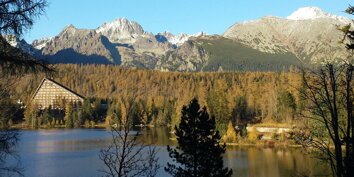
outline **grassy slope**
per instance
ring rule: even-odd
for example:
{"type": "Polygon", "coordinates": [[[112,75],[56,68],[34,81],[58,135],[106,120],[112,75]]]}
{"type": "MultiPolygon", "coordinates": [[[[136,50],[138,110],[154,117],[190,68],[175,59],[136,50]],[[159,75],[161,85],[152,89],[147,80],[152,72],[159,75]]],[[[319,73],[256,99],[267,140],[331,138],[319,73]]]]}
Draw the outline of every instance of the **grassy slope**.
{"type": "Polygon", "coordinates": [[[203,47],[209,53],[210,57],[206,66],[203,67],[203,71],[217,71],[221,66],[223,70],[242,71],[280,71],[287,68],[292,65],[295,66],[300,65],[299,61],[295,56],[290,53],[282,54],[274,54],[264,53],[251,48],[245,46],[235,41],[228,39],[224,38],[220,38],[211,40],[198,38],[195,41],[197,45],[203,47]]]}

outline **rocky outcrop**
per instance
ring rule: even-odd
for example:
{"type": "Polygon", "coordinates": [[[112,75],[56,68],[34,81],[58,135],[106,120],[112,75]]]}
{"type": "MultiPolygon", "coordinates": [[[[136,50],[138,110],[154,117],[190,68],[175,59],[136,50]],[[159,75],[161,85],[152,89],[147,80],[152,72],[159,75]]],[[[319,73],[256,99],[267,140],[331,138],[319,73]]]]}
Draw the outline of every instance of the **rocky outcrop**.
{"type": "Polygon", "coordinates": [[[337,25],[342,26],[350,22],[350,19],[343,17],[334,16],[324,12],[317,8],[308,7],[306,8],[302,8],[295,12],[287,18],[281,18],[273,16],[267,16],[257,20],[249,21],[235,24],[228,29],[223,35],[224,37],[236,40],[257,50],[268,53],[282,53],[291,52],[300,60],[305,62],[318,63],[325,61],[337,60],[346,58],[348,54],[343,46],[338,45],[338,41],[344,36],[341,32],[337,30],[337,25]]]}
{"type": "Polygon", "coordinates": [[[30,45],[24,40],[23,39],[21,40],[17,37],[14,35],[5,35],[3,36],[6,41],[13,47],[15,47],[21,49],[23,52],[28,54],[32,56],[38,51],[30,45]]]}
{"type": "Polygon", "coordinates": [[[168,52],[166,54],[162,59],[158,61],[156,65],[156,69],[166,71],[201,71],[203,67],[208,60],[208,54],[205,49],[201,46],[198,46],[194,40],[189,40],[179,47],[174,51],[168,52]]]}
{"type": "Polygon", "coordinates": [[[61,33],[46,43],[45,47],[42,48],[42,56],[49,57],[49,61],[53,63],[93,63],[120,64],[120,56],[118,51],[114,45],[104,36],[95,32],[95,30],[79,29],[75,28],[72,24],[63,29],[61,33]]]}
{"type": "Polygon", "coordinates": [[[159,33],[155,36],[162,42],[166,41],[169,42],[177,47],[178,47],[184,44],[189,38],[194,37],[206,36],[208,34],[204,32],[199,32],[195,34],[190,34],[180,33],[176,35],[171,34],[173,33],[167,32],[162,32],[164,33],[159,33]]]}
{"type": "Polygon", "coordinates": [[[32,41],[32,44],[31,44],[35,49],[40,50],[44,48],[45,46],[46,48],[47,43],[48,43],[54,38],[41,38],[43,39],[39,39],[32,41]]]}
{"type": "Polygon", "coordinates": [[[138,37],[149,35],[149,33],[145,32],[141,26],[137,23],[133,21],[129,21],[125,18],[118,18],[112,22],[106,22],[99,27],[95,30],[98,33],[100,33],[105,36],[113,43],[122,43],[131,44],[135,42],[138,37]]]}

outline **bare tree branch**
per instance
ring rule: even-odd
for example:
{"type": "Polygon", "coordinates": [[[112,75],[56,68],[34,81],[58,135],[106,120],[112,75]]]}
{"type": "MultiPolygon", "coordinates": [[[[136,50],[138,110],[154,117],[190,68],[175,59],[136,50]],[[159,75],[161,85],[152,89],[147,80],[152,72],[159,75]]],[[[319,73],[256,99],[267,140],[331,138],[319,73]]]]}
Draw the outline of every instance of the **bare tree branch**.
{"type": "Polygon", "coordinates": [[[122,98],[122,103],[126,113],[124,118],[122,116],[121,124],[117,126],[111,126],[112,141],[111,145],[106,148],[101,150],[99,157],[104,163],[107,169],[99,170],[104,173],[106,177],[137,177],[144,176],[151,177],[156,176],[157,172],[160,167],[157,162],[158,162],[158,158],[156,157],[157,151],[156,147],[152,147],[151,145],[147,145],[140,140],[139,141],[140,131],[132,131],[132,124],[131,117],[133,110],[133,105],[136,97],[130,97],[126,99],[122,98]]]}

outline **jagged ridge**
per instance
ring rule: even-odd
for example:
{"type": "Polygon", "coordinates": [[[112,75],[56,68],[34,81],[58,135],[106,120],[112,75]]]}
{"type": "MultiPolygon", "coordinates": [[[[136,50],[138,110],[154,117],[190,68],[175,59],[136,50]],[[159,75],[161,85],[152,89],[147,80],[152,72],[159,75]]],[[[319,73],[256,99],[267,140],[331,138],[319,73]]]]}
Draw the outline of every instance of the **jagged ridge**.
{"type": "Polygon", "coordinates": [[[172,71],[205,71],[228,70],[241,70],[258,68],[262,70],[260,66],[274,70],[279,70],[280,66],[296,65],[300,63],[319,63],[329,60],[341,60],[347,57],[345,48],[337,44],[343,35],[337,30],[336,25],[342,25],[352,22],[349,18],[329,14],[316,7],[304,7],[296,11],[286,18],[281,18],[273,16],[266,16],[260,19],[233,24],[221,37],[216,35],[210,36],[202,32],[192,35],[182,33],[175,35],[169,32],[163,32],[155,35],[146,31],[137,23],[120,17],[112,22],[107,22],[95,29],[78,29],[71,25],[66,27],[55,37],[33,41],[32,46],[16,44],[25,42],[11,38],[7,39],[13,45],[28,51],[32,54],[48,60],[54,63],[92,63],[119,64],[126,66],[172,71]],[[275,64],[276,68],[268,67],[268,64],[275,61],[280,64],[275,64]],[[249,63],[254,63],[258,66],[252,68],[249,63]]]}

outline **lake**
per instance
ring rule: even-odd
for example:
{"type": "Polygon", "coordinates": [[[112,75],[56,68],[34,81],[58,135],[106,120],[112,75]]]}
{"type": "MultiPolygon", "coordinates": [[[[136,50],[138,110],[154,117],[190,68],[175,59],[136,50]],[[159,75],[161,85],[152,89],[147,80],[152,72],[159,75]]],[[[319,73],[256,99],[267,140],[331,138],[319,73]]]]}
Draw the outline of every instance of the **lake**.
{"type": "MultiPolygon", "coordinates": [[[[17,151],[24,169],[23,174],[28,177],[95,177],[104,175],[98,171],[104,167],[98,156],[100,149],[107,147],[111,140],[111,136],[110,132],[104,129],[47,129],[43,130],[24,130],[21,134],[21,142],[18,147],[17,151]]],[[[328,174],[328,167],[316,159],[309,156],[300,148],[277,148],[255,147],[249,147],[229,146],[224,156],[225,164],[229,167],[233,169],[234,176],[245,177],[291,177],[300,174],[306,174],[310,176],[328,174]]],[[[176,142],[170,140],[170,132],[165,128],[147,128],[142,131],[141,137],[146,143],[150,143],[159,148],[158,156],[161,167],[158,176],[169,176],[164,172],[163,168],[169,160],[166,145],[175,145],[176,142]]]]}

